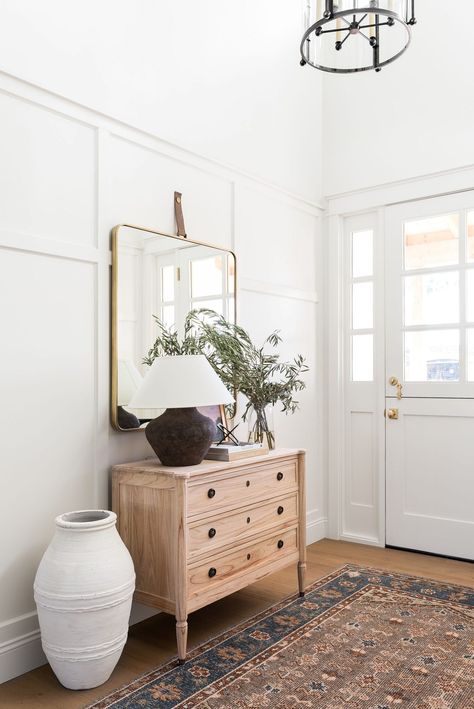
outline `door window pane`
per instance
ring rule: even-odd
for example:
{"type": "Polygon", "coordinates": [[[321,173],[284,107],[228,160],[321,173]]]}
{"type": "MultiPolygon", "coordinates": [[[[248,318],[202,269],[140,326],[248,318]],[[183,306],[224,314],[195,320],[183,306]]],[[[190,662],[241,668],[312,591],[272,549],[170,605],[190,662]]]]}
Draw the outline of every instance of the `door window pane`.
{"type": "Polygon", "coordinates": [[[474,328],[467,329],[467,375],[468,381],[474,381],[474,328]]]}
{"type": "Polygon", "coordinates": [[[459,330],[431,330],[427,331],[405,332],[404,345],[405,381],[459,381],[459,330]]]}
{"type": "Polygon", "coordinates": [[[405,277],[405,326],[423,325],[459,322],[459,272],[446,272],[444,273],[430,273],[423,275],[405,277]]]}
{"type": "Polygon", "coordinates": [[[353,232],[352,237],[352,278],[372,276],[373,272],[373,230],[365,230],[367,231],[353,232]]]}
{"type": "Polygon", "coordinates": [[[466,319],[470,322],[474,322],[474,269],[470,269],[466,271],[466,296],[467,300],[466,305],[466,319]]]}
{"type": "Polygon", "coordinates": [[[408,222],[404,224],[405,269],[409,270],[444,266],[459,263],[459,216],[455,213],[408,222]]]}
{"type": "Polygon", "coordinates": [[[361,382],[364,381],[373,381],[373,335],[354,335],[352,338],[352,380],[361,382]]]}
{"type": "Polygon", "coordinates": [[[352,329],[371,329],[373,326],[373,282],[353,283],[352,314],[352,329]]]}
{"type": "Polygon", "coordinates": [[[473,263],[474,259],[474,211],[470,211],[467,216],[467,260],[473,263]]]}
{"type": "Polygon", "coordinates": [[[169,265],[161,268],[162,284],[162,301],[174,301],[174,265],[169,265]]]}
{"type": "Polygon", "coordinates": [[[222,256],[208,258],[195,260],[191,262],[191,285],[193,298],[198,298],[215,295],[220,295],[222,292],[222,256]]]}

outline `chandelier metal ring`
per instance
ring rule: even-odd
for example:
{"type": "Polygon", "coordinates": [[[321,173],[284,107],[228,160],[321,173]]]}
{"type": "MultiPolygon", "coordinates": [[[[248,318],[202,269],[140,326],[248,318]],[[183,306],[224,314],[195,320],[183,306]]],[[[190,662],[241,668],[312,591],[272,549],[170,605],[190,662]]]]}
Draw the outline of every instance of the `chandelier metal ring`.
{"type": "MultiPolygon", "coordinates": [[[[341,68],[329,66],[312,61],[307,50],[310,37],[319,28],[323,28],[326,24],[334,22],[336,20],[354,16],[354,9],[333,12],[330,16],[325,16],[320,19],[309,27],[304,34],[300,44],[301,62],[302,65],[306,64],[320,70],[331,73],[342,73],[346,74],[372,70],[380,71],[380,69],[398,59],[407,49],[410,44],[412,35],[410,25],[406,22],[395,12],[382,8],[370,6],[356,9],[356,15],[368,16],[375,13],[393,20],[392,24],[396,22],[406,30],[407,36],[406,42],[402,49],[392,56],[374,65],[374,63],[361,67],[341,68]]],[[[348,25],[346,29],[346,31],[350,30],[348,25]]]]}

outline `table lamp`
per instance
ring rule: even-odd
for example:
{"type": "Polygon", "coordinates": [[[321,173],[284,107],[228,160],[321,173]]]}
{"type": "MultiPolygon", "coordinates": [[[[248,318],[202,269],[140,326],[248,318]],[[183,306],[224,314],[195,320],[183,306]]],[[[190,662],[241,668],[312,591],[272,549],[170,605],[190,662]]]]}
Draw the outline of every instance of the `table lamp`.
{"type": "Polygon", "coordinates": [[[213,421],[199,412],[196,407],[231,404],[234,400],[207,360],[204,355],[177,355],[156,358],[129,403],[130,408],[166,408],[165,412],[150,422],[145,429],[146,438],[164,466],[186,466],[199,464],[211,445],[215,428],[213,421]]]}

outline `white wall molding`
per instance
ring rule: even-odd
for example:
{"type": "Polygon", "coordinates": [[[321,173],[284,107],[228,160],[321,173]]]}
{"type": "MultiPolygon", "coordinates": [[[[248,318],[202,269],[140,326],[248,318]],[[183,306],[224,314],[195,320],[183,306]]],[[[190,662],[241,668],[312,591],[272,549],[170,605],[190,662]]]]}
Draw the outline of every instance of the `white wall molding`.
{"type": "Polygon", "coordinates": [[[195,167],[214,175],[250,183],[272,193],[276,193],[293,205],[316,216],[321,215],[325,208],[324,202],[320,203],[312,202],[305,197],[294,193],[278,185],[234,167],[177,145],[141,128],[131,125],[39,86],[0,70],[0,92],[42,107],[88,126],[107,130],[110,134],[151,149],[173,159],[195,167]]]}
{"type": "Polygon", "coordinates": [[[91,246],[60,241],[40,236],[15,232],[4,230],[0,230],[0,248],[28,252],[33,254],[44,255],[65,259],[90,263],[99,263],[99,253],[98,249],[91,246]]]}
{"type": "Polygon", "coordinates": [[[474,188],[474,165],[469,164],[460,167],[429,174],[416,176],[405,179],[367,187],[352,191],[329,195],[325,196],[328,210],[327,216],[340,215],[350,215],[372,211],[378,208],[405,202],[416,201],[470,190],[474,188]]]}
{"type": "Polygon", "coordinates": [[[320,511],[317,509],[307,511],[307,522],[306,526],[307,536],[307,545],[309,545],[326,537],[327,537],[328,525],[327,517],[320,516],[320,511]]]}
{"type": "Polygon", "coordinates": [[[378,538],[366,536],[357,533],[345,532],[339,536],[339,540],[346,541],[353,543],[364,544],[372,546],[380,547],[384,547],[384,542],[381,542],[378,538]]]}
{"type": "Polygon", "coordinates": [[[46,663],[46,658],[43,652],[41,644],[40,634],[39,631],[29,633],[22,636],[17,636],[14,640],[0,644],[0,684],[18,676],[20,668],[22,674],[46,663]]]}
{"type": "Polygon", "coordinates": [[[0,624],[0,683],[7,681],[18,674],[18,666],[23,667],[25,672],[47,662],[41,647],[40,634],[37,615],[36,611],[30,613],[22,615],[0,624]]]}
{"type": "Polygon", "coordinates": [[[307,291],[288,287],[268,282],[245,278],[241,278],[239,284],[241,290],[251,292],[275,296],[290,299],[305,301],[313,303],[318,303],[318,294],[314,291],[307,291]]]}
{"type": "Polygon", "coordinates": [[[327,374],[328,388],[328,406],[327,452],[328,462],[328,534],[330,538],[339,539],[342,529],[342,478],[344,467],[344,453],[345,441],[344,428],[341,423],[344,419],[344,354],[342,325],[344,318],[343,277],[343,223],[339,216],[333,215],[326,220],[328,272],[331,276],[327,283],[326,313],[327,327],[327,341],[326,345],[328,368],[327,374]]]}

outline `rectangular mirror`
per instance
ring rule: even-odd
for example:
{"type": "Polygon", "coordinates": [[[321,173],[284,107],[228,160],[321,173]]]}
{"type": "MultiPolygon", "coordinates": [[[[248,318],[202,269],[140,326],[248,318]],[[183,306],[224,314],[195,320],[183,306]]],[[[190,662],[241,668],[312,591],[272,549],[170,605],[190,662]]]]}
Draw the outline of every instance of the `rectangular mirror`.
{"type": "Polygon", "coordinates": [[[132,410],[127,405],[147,370],[143,360],[158,335],[154,315],[168,326],[173,326],[182,336],[185,318],[190,309],[209,308],[221,314],[229,321],[235,322],[236,266],[235,255],[230,251],[176,236],[128,225],[119,225],[112,230],[112,308],[111,419],[114,429],[122,431],[139,430],[147,425],[148,421],[160,414],[159,410],[132,410]]]}

